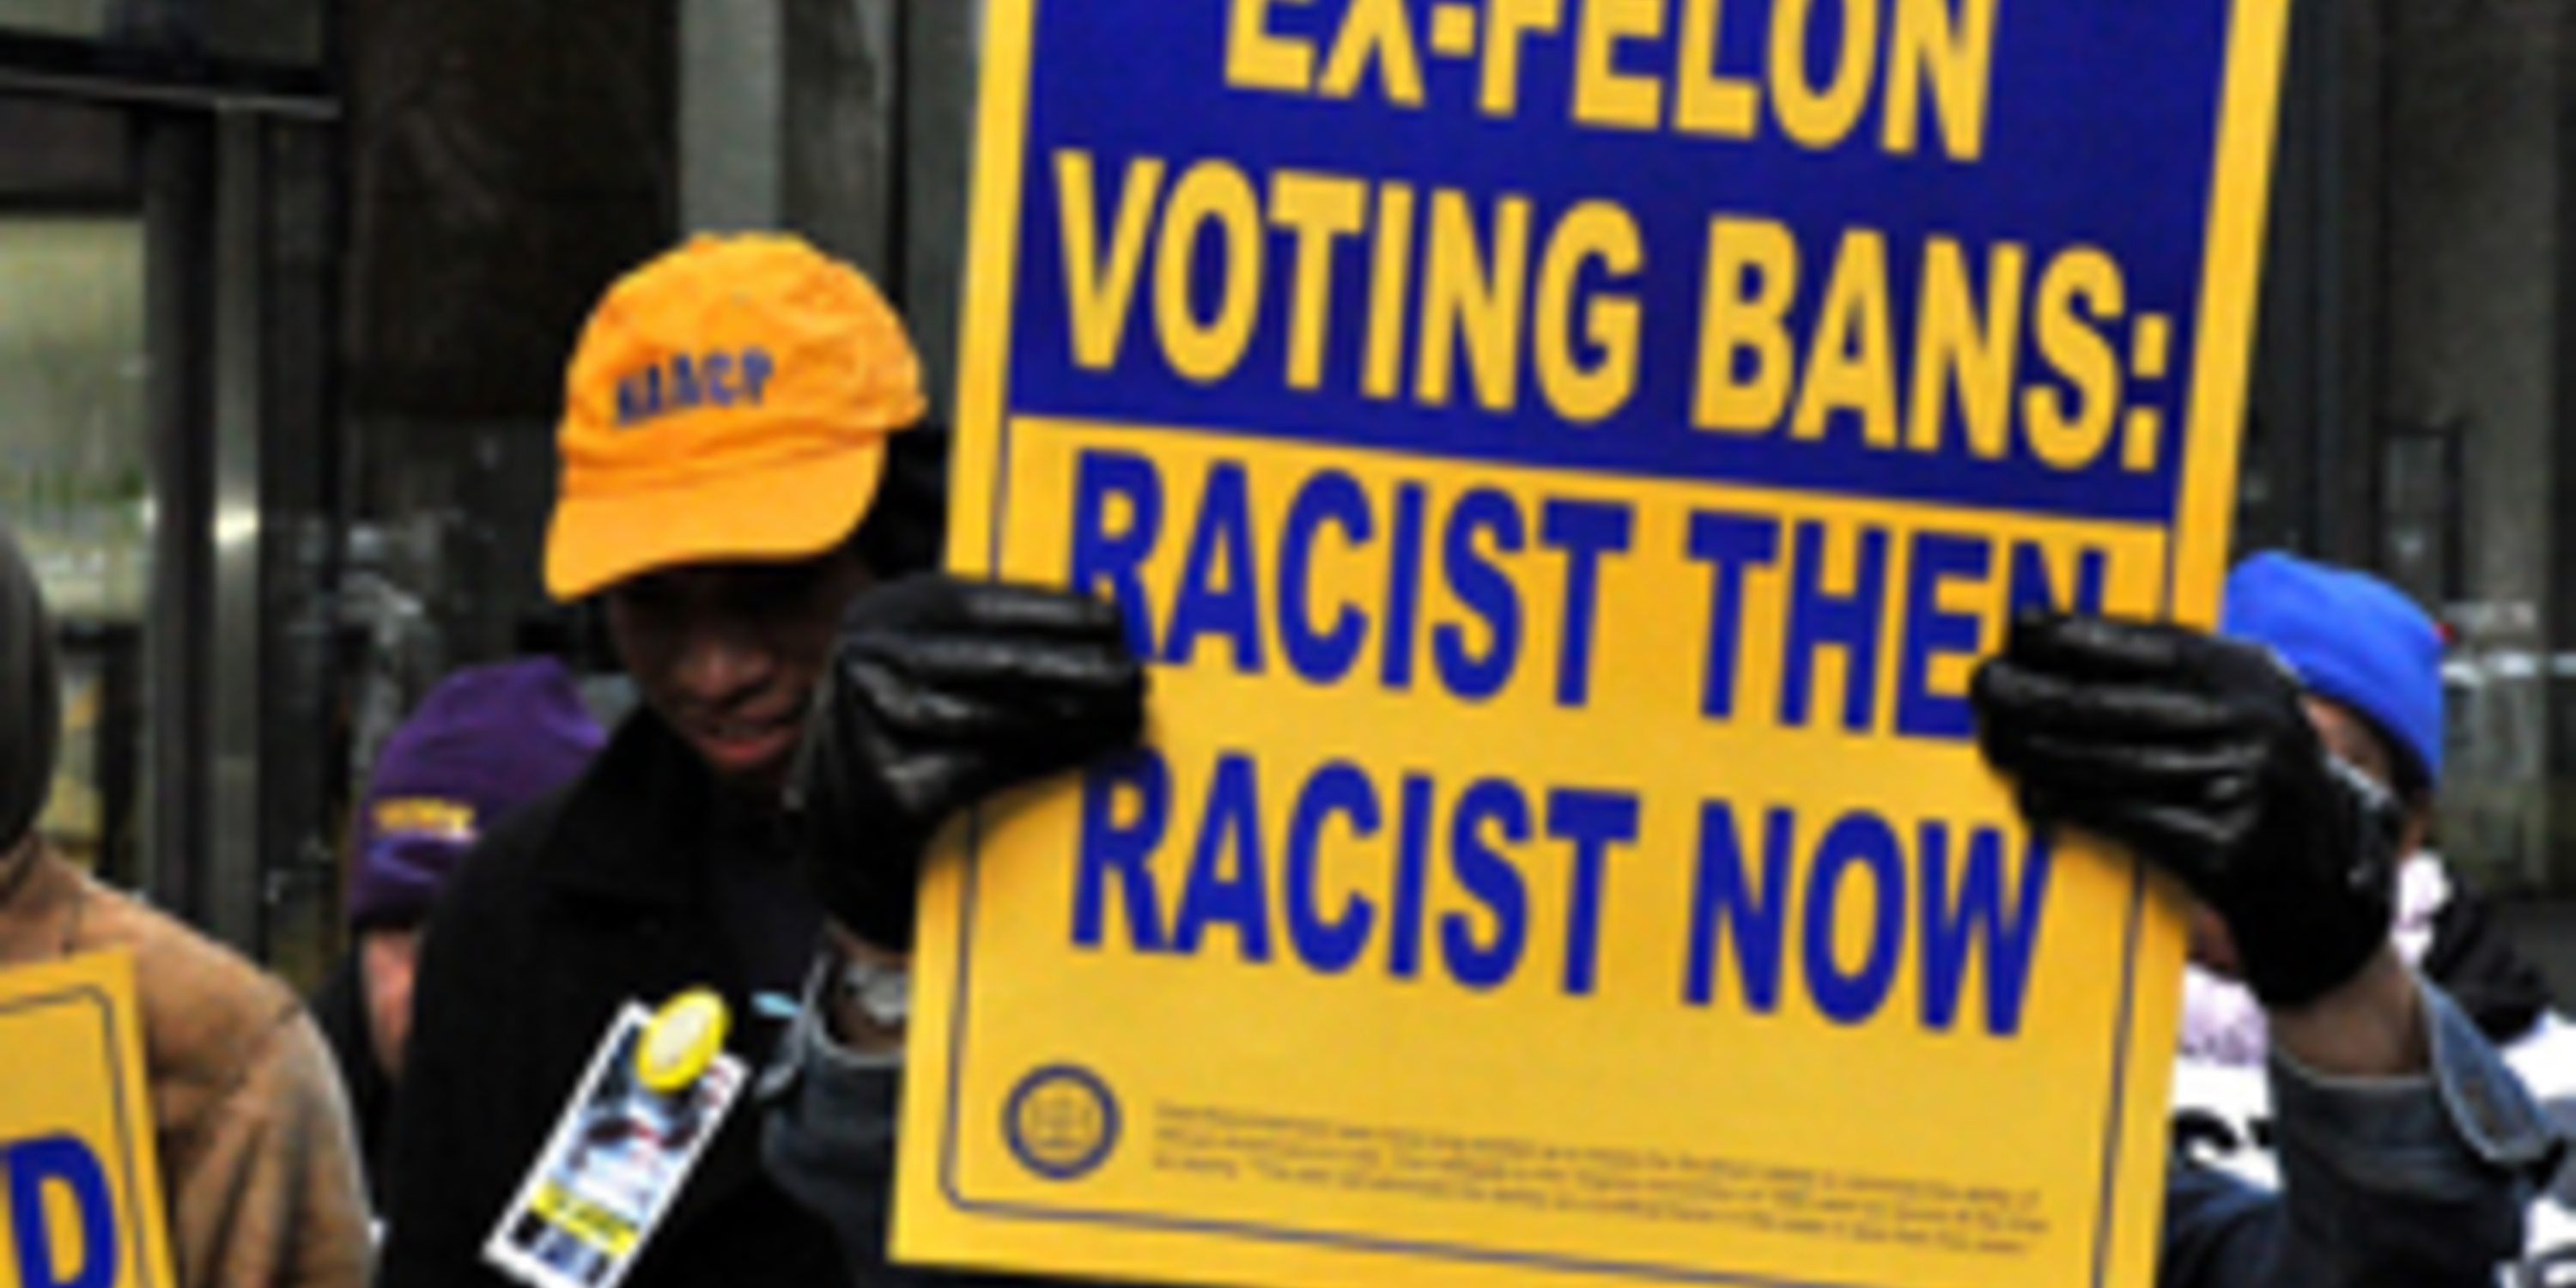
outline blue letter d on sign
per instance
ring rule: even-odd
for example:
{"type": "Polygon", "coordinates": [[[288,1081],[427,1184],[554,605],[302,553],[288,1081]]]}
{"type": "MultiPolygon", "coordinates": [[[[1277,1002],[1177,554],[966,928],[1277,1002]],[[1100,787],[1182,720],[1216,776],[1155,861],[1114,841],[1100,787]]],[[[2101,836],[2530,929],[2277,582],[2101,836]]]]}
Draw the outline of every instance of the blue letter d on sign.
{"type": "Polygon", "coordinates": [[[111,1190],[98,1158],[84,1143],[70,1136],[51,1136],[0,1149],[0,1173],[5,1173],[9,1214],[17,1253],[16,1282],[28,1288],[108,1288],[117,1282],[117,1245],[111,1190]],[[50,1183],[67,1192],[77,1217],[81,1246],[68,1258],[57,1253],[47,1215],[46,1188],[50,1183]]]}

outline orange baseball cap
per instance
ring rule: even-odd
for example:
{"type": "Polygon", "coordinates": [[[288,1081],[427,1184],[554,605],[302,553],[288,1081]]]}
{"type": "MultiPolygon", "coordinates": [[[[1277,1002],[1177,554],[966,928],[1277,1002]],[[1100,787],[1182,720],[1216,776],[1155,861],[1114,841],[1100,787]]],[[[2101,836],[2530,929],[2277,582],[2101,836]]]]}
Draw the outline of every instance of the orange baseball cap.
{"type": "Polygon", "coordinates": [[[889,436],[914,425],[926,410],[918,359],[900,320],[866,277],[793,236],[699,236],[617,281],[586,324],[566,379],[566,408],[558,436],[563,468],[547,541],[545,577],[552,596],[572,600],[658,568],[696,562],[806,558],[833,548],[856,528],[877,495],[889,436]]]}

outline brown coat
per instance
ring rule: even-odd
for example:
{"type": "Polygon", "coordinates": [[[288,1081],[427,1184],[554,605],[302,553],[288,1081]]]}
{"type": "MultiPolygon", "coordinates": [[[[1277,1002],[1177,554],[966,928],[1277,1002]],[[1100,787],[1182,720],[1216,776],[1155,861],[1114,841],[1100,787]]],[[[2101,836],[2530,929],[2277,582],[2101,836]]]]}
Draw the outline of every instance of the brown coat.
{"type": "Polygon", "coordinates": [[[120,948],[132,952],[160,1163],[166,1183],[174,1271],[181,1288],[359,1288],[367,1279],[371,1243],[349,1118],[329,1055],[299,1001],[285,985],[180,923],[94,882],[39,845],[0,859],[0,967],[120,948]]]}

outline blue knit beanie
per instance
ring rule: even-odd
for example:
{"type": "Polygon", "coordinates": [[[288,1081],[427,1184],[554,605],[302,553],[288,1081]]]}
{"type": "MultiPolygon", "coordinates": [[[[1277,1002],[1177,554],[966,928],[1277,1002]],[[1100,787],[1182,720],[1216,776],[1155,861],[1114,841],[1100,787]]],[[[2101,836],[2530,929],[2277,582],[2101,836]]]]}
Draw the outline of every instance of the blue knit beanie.
{"type": "Polygon", "coordinates": [[[2379,729],[2393,752],[2428,787],[2440,784],[2444,730],[2440,635],[2431,618],[2394,586],[2363,572],[2329,567],[2280,552],[2262,552],[2241,562],[2227,578],[2221,633],[2270,646],[2297,674],[2308,691],[2358,712],[2379,729]]]}

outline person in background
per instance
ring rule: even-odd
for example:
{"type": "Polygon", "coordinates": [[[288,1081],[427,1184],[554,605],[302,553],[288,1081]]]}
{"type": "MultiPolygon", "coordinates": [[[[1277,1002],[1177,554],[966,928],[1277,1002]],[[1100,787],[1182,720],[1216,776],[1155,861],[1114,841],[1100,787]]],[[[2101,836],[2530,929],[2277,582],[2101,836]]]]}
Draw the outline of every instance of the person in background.
{"type": "Polygon", "coordinates": [[[2014,621],[2002,651],[1979,666],[1972,688],[1980,750],[2013,787],[2021,811],[2040,830],[2084,832],[2117,843],[2193,896],[2195,954],[2238,977],[2262,1011],[2270,1048],[2264,1068],[2283,1183],[2271,1193],[2176,1154],[2169,1166],[2160,1282],[2170,1285],[2491,1285],[2522,1248],[2526,1203],[2562,1162],[2566,1143],[2491,1045],[2448,996],[2406,966],[2389,939],[2406,818],[2396,796],[2344,758],[2319,728],[2308,694],[2275,654],[2259,645],[2170,625],[2043,613],[2014,621]]]}
{"type": "Polygon", "coordinates": [[[14,535],[0,527],[0,969],[120,950],[132,956],[156,1147],[164,1185],[174,1273],[181,1288],[360,1288],[368,1274],[369,1236],[350,1123],[326,1047],[289,987],[184,925],[90,879],[57,855],[33,827],[59,754],[60,693],[50,616],[14,535]]]}
{"type": "MultiPolygon", "coordinates": [[[[2241,561],[2228,578],[2220,632],[2270,650],[2301,682],[2304,709],[2329,749],[2393,796],[2402,812],[2398,901],[2392,933],[2402,956],[2439,984],[2507,1055],[2541,1023],[2550,999],[2543,979],[2500,934],[2486,905],[2449,874],[2430,846],[2444,762],[2440,635],[2432,619],[2396,588],[2364,572],[2325,565],[2282,552],[2262,552],[2241,561]]],[[[2259,1065],[2267,1047],[2259,1010],[2222,962],[2193,965],[2188,977],[2183,1050],[2186,1057],[2229,1065],[2259,1065]]],[[[2205,935],[2194,946],[2206,960],[2210,943],[2205,935]]]]}
{"type": "MultiPolygon", "coordinates": [[[[2327,565],[2282,552],[2262,552],[2241,561],[2227,580],[2220,632],[2267,650],[2299,680],[2302,710],[2327,748],[2389,796],[2400,811],[2396,891],[2389,939],[2399,958],[2451,997],[2563,1126],[2576,1124],[2576,1030],[2552,1012],[2546,981],[2504,934],[2490,908],[2431,848],[2445,757],[2441,635],[2434,621],[2399,589],[2365,572],[2327,565]]],[[[2202,921],[2197,928],[2194,963],[2188,968],[2173,1120],[2176,1142],[2187,1154],[2259,1185],[2279,1184],[2265,1066],[2271,1043],[2264,1013],[2202,921]]],[[[2535,1285],[2576,1267],[2576,1205],[2561,1185],[2532,1210],[2529,1257],[2521,1272],[2535,1285]]]]}
{"type": "MultiPolygon", "coordinates": [[[[619,280],[592,314],[572,359],[560,439],[564,464],[547,542],[545,580],[557,600],[601,597],[611,638],[641,701],[579,778],[485,835],[443,894],[426,938],[389,1178],[383,1288],[467,1288],[511,1282],[486,1254],[543,1154],[625,1008],[705,993],[722,999],[721,1048],[749,1070],[766,1064],[810,977],[840,974],[849,953],[894,970],[901,946],[875,920],[831,931],[832,889],[869,850],[912,852],[948,814],[995,790],[1077,765],[1138,736],[1145,684],[1111,606],[1060,592],[913,575],[935,552],[945,494],[915,353],[898,317],[863,275],[788,236],[698,238],[619,280]],[[849,850],[801,867],[789,787],[812,717],[841,709],[882,735],[871,747],[840,746],[844,771],[884,788],[849,850]]],[[[844,1281],[834,1231],[784,1195],[759,1154],[766,1102],[746,1094],[702,1140],[658,1225],[612,1241],[635,1259],[618,1270],[624,1288],[736,1283],[827,1285],[844,1281]]]]}
{"type": "Polygon", "coordinates": [[[354,825],[354,860],[347,893],[347,915],[353,948],[314,997],[312,1009],[337,1061],[357,1125],[372,1200],[381,1207],[384,1155],[410,1026],[414,974],[424,925],[444,883],[479,837],[514,810],[571,780],[603,744],[606,736],[586,711],[571,673],[550,656],[459,670],[438,684],[382,748],[354,825]]]}

